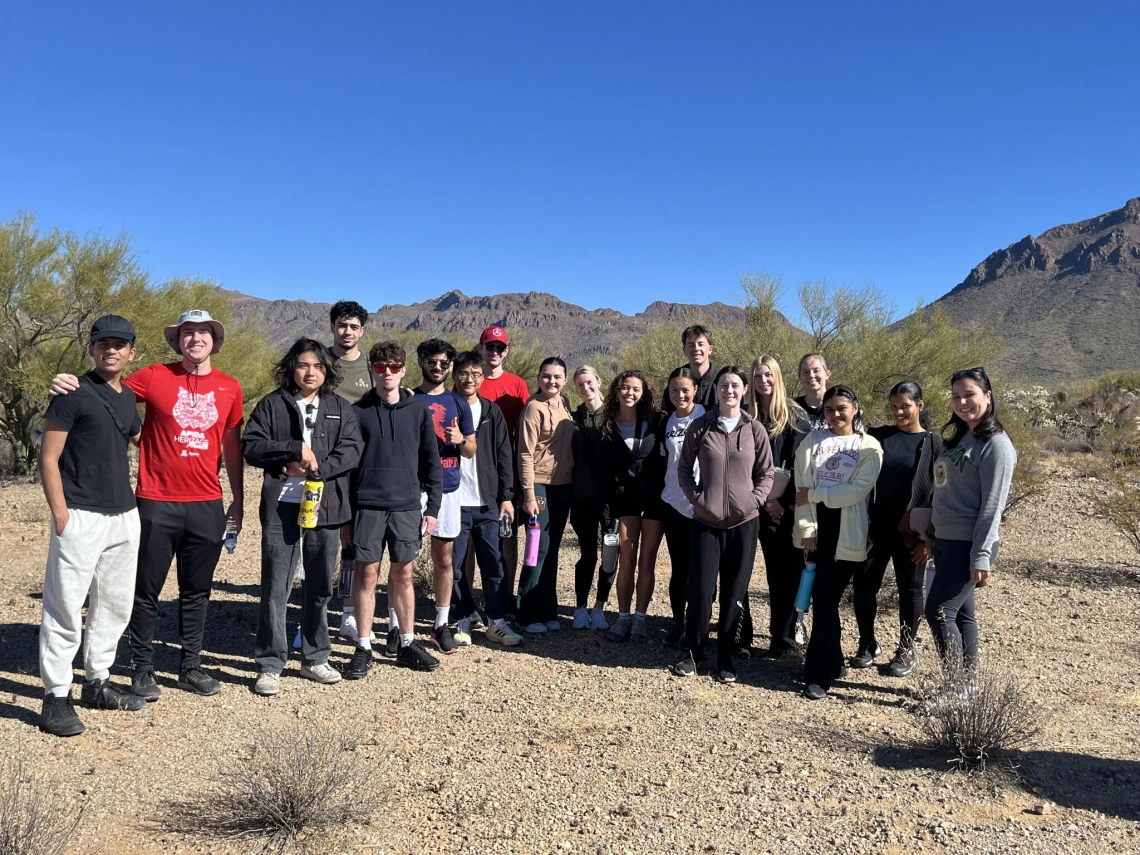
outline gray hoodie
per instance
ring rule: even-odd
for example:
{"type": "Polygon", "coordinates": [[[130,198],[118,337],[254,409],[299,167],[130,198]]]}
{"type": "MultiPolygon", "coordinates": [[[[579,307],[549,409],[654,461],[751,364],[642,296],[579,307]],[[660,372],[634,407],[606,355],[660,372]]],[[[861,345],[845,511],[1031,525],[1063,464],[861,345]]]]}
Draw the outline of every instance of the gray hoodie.
{"type": "Polygon", "coordinates": [[[955,447],[945,449],[934,464],[934,488],[932,500],[932,525],[939,540],[971,541],[971,569],[989,571],[996,557],[999,541],[999,524],[1006,502],[1017,458],[1015,449],[1007,434],[1001,432],[982,442],[968,432],[955,447]]]}

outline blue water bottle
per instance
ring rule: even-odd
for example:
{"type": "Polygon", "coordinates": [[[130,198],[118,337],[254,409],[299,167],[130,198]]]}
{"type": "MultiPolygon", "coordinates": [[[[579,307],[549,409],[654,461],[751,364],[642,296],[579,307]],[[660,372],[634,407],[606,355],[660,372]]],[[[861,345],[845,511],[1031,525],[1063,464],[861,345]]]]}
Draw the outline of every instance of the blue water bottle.
{"type": "Polygon", "coordinates": [[[806,612],[810,605],[812,589],[815,577],[815,564],[812,562],[806,562],[801,578],[800,584],[796,595],[795,606],[796,611],[802,614],[806,612]]]}

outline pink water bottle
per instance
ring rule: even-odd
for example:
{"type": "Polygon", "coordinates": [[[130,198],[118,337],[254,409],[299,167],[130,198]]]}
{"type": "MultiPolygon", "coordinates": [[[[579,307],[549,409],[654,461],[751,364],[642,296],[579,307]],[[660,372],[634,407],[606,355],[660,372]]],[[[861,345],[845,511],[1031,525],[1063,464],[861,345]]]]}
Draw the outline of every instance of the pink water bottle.
{"type": "Polygon", "coordinates": [[[538,516],[532,516],[529,520],[526,526],[526,533],[524,557],[524,565],[530,567],[537,567],[542,529],[538,516]]]}

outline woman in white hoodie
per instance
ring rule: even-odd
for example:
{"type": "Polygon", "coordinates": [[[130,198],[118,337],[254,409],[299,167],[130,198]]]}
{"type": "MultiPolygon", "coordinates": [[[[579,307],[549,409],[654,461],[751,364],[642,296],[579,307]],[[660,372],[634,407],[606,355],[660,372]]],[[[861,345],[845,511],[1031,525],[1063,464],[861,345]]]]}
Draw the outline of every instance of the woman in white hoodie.
{"type": "Polygon", "coordinates": [[[812,596],[812,632],[805,659],[805,696],[814,700],[825,697],[833,681],[845,674],[839,606],[843,591],[866,559],[868,548],[868,499],[881,469],[882,451],[879,442],[865,432],[861,407],[853,390],[841,385],[829,388],[823,396],[823,412],[829,428],[810,432],[796,452],[795,476],[796,496],[795,545],[803,548],[808,561],[815,561],[816,573],[812,596]]]}

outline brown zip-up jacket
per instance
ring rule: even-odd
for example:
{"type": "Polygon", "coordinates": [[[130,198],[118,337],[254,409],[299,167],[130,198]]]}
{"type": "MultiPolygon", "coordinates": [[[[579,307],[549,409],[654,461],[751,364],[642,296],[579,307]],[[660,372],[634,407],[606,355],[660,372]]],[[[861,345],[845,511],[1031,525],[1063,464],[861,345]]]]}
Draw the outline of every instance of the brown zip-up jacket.
{"type": "Polygon", "coordinates": [[[760,509],[767,498],[773,483],[773,460],[769,438],[763,424],[742,411],[740,420],[731,433],[726,434],[718,424],[719,408],[713,408],[690,426],[685,437],[678,464],[678,484],[694,507],[694,518],[712,527],[724,529],[732,528],[759,516],[760,509]],[[694,464],[699,461],[700,483],[694,478],[694,464]]]}

